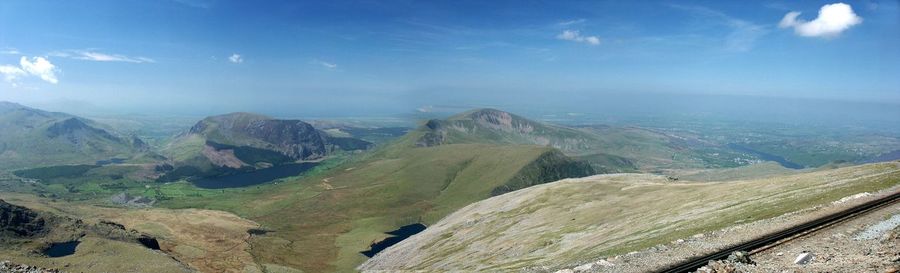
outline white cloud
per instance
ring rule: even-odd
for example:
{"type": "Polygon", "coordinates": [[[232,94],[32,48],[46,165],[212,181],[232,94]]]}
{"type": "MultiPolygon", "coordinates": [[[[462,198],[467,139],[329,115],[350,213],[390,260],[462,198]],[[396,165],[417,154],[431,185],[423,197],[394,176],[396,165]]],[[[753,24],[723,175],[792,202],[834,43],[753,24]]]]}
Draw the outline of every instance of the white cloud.
{"type": "Polygon", "coordinates": [[[333,63],[319,60],[313,60],[312,63],[315,64],[321,65],[323,67],[330,70],[333,70],[338,68],[338,65],[333,63]]]}
{"type": "Polygon", "coordinates": [[[577,30],[564,30],[563,32],[556,36],[557,39],[570,41],[586,43],[592,45],[600,45],[600,39],[595,36],[584,36],[577,30]]]}
{"type": "Polygon", "coordinates": [[[563,26],[567,26],[576,24],[580,24],[586,22],[586,19],[582,18],[578,19],[570,20],[559,22],[558,25],[563,26]]]}
{"type": "Polygon", "coordinates": [[[23,70],[18,67],[10,65],[4,65],[0,67],[0,72],[3,76],[5,81],[11,83],[15,84],[16,79],[23,76],[28,74],[23,70]]]}
{"type": "Polygon", "coordinates": [[[749,21],[734,17],[720,11],[701,6],[687,6],[674,4],[670,4],[669,7],[689,12],[698,16],[705,18],[709,18],[716,19],[715,24],[709,24],[713,26],[720,24],[728,27],[730,31],[727,35],[723,36],[724,45],[724,49],[728,51],[743,52],[751,50],[755,45],[757,40],[763,36],[768,32],[767,28],[749,21]]]}
{"type": "Polygon", "coordinates": [[[817,18],[811,21],[806,21],[798,18],[801,13],[796,11],[788,12],[779,23],[779,28],[794,28],[795,33],[801,36],[808,37],[834,37],[853,26],[862,23],[862,18],[855,14],[850,5],[843,3],[826,4],[820,8],[817,18]]]}
{"type": "Polygon", "coordinates": [[[50,62],[46,59],[42,57],[33,57],[31,62],[28,58],[23,56],[20,60],[20,64],[23,70],[28,73],[32,75],[40,77],[43,80],[55,84],[59,82],[55,74],[57,70],[55,66],[50,62]]]}
{"type": "Polygon", "coordinates": [[[97,52],[87,51],[80,51],[75,53],[79,54],[72,58],[83,60],[95,61],[106,62],[119,62],[142,63],[155,63],[155,60],[149,58],[143,57],[131,57],[122,55],[114,54],[109,54],[97,52]]]}
{"type": "Polygon", "coordinates": [[[230,62],[235,63],[241,63],[244,61],[241,55],[234,53],[228,58],[230,62]]]}
{"type": "Polygon", "coordinates": [[[55,74],[58,70],[55,65],[48,60],[42,57],[34,57],[29,60],[27,57],[23,56],[20,60],[19,66],[9,65],[4,65],[0,66],[0,74],[2,74],[5,81],[10,83],[16,86],[17,79],[27,76],[35,76],[47,82],[55,84],[59,82],[55,74]]]}
{"type": "Polygon", "coordinates": [[[156,61],[150,58],[137,56],[129,56],[117,54],[102,53],[100,52],[89,50],[67,50],[65,51],[56,51],[48,53],[49,56],[91,61],[106,62],[118,62],[141,63],[155,63],[156,61]]]}

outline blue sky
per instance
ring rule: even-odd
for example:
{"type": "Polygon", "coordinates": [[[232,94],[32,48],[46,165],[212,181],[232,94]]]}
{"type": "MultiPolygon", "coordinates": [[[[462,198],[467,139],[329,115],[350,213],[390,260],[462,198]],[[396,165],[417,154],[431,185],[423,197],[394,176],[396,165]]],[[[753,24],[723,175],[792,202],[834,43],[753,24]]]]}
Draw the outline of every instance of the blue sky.
{"type": "Polygon", "coordinates": [[[850,15],[840,13],[817,21],[820,9],[834,1],[237,1],[198,0],[120,1],[24,1],[0,1],[0,99],[40,105],[85,105],[139,111],[223,112],[240,110],[302,115],[343,113],[399,113],[430,105],[493,106],[552,103],[556,106],[602,100],[610,94],[713,94],[813,98],[900,103],[900,8],[897,1],[846,1],[850,15]],[[800,12],[793,21],[785,21],[791,12],[800,12]]]}

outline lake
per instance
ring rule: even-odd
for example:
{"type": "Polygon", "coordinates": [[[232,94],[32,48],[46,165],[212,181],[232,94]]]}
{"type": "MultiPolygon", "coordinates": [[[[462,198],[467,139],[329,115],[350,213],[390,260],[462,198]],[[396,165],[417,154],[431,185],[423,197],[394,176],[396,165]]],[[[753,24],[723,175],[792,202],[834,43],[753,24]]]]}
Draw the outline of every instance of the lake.
{"type": "Polygon", "coordinates": [[[366,251],[360,252],[362,254],[370,258],[376,254],[391,246],[396,244],[407,238],[420,232],[426,229],[425,225],[418,223],[414,224],[403,226],[393,231],[387,232],[385,234],[394,235],[383,240],[370,245],[370,249],[366,251]]]}
{"type": "Polygon", "coordinates": [[[44,254],[52,258],[68,256],[74,254],[77,247],[80,242],[78,241],[70,241],[72,242],[56,243],[52,243],[48,249],[44,250],[44,254]]]}
{"type": "Polygon", "coordinates": [[[762,160],[769,161],[773,161],[778,163],[786,168],[793,169],[802,169],[806,167],[803,165],[789,161],[783,157],[754,150],[748,147],[733,143],[728,145],[728,147],[736,151],[746,153],[752,154],[758,157],[762,160]]]}
{"type": "Polygon", "coordinates": [[[277,179],[299,175],[315,167],[319,163],[309,162],[296,163],[274,166],[269,168],[243,173],[214,177],[202,178],[190,181],[197,187],[208,189],[218,189],[242,187],[251,186],[270,182],[277,179]]]}

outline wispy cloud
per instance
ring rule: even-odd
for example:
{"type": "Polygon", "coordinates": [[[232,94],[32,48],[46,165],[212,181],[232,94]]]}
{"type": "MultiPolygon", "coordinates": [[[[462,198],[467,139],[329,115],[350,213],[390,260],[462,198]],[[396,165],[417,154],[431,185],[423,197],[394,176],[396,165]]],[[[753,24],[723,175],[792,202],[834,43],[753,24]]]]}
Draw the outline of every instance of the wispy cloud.
{"type": "Polygon", "coordinates": [[[793,11],[787,13],[779,23],[779,28],[793,28],[796,34],[805,37],[835,37],[851,27],[863,22],[862,18],[855,14],[851,6],[843,3],[826,4],[820,8],[817,18],[811,21],[806,21],[798,18],[801,12],[793,11]]]}
{"type": "Polygon", "coordinates": [[[557,39],[577,42],[590,44],[591,45],[600,45],[600,39],[595,36],[587,36],[583,35],[577,30],[565,30],[556,36],[557,39]]]}
{"type": "Polygon", "coordinates": [[[243,58],[240,54],[234,53],[232,55],[228,57],[229,62],[238,64],[243,63],[244,59],[243,58]]]}
{"type": "Polygon", "coordinates": [[[16,87],[18,79],[29,76],[34,76],[39,78],[44,81],[54,84],[59,83],[56,74],[59,70],[48,60],[43,57],[34,57],[30,59],[24,56],[20,58],[19,66],[11,65],[0,65],[0,73],[5,81],[16,87]]]}
{"type": "Polygon", "coordinates": [[[138,56],[129,56],[118,54],[103,53],[91,50],[67,50],[65,51],[57,51],[47,54],[50,56],[68,58],[80,60],[103,62],[117,62],[140,63],[155,63],[156,61],[150,58],[138,56]]]}
{"type": "Polygon", "coordinates": [[[21,55],[22,53],[18,50],[14,48],[7,48],[0,50],[0,54],[11,55],[21,55]]]}
{"type": "Polygon", "coordinates": [[[557,25],[562,26],[568,26],[577,24],[581,24],[587,21],[585,20],[587,19],[581,18],[577,19],[569,20],[558,22],[557,25]]]}
{"type": "Polygon", "coordinates": [[[763,36],[768,32],[767,28],[761,25],[753,23],[749,21],[737,18],[716,10],[701,6],[686,6],[674,5],[668,5],[673,8],[686,11],[700,16],[717,19],[732,30],[730,33],[724,36],[724,49],[731,51],[737,51],[741,52],[751,50],[755,45],[757,40],[763,36]]]}
{"type": "Polygon", "coordinates": [[[311,62],[314,64],[319,65],[329,70],[334,70],[338,68],[338,65],[334,63],[323,61],[316,59],[311,62]]]}

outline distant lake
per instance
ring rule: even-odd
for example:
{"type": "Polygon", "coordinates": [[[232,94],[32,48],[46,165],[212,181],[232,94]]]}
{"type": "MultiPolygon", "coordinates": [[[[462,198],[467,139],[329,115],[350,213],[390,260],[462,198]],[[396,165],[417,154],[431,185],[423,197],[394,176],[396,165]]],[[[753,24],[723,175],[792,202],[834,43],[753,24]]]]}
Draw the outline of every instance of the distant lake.
{"type": "Polygon", "coordinates": [[[95,165],[104,165],[117,164],[121,164],[125,162],[126,160],[127,159],[119,158],[113,158],[106,160],[102,160],[96,161],[95,165]]]}
{"type": "Polygon", "coordinates": [[[74,254],[77,247],[80,243],[79,241],[72,241],[70,242],[58,243],[54,243],[50,245],[50,247],[45,250],[44,254],[52,258],[68,256],[74,254]]]}
{"type": "Polygon", "coordinates": [[[894,150],[894,151],[880,155],[866,162],[869,163],[885,162],[889,161],[900,160],[900,150],[894,150]]]}
{"type": "Polygon", "coordinates": [[[386,232],[386,234],[394,235],[371,245],[369,250],[361,252],[360,253],[370,258],[376,254],[391,246],[396,244],[407,238],[420,232],[426,229],[426,226],[422,224],[417,223],[414,224],[403,226],[394,231],[386,232]]]}
{"type": "Polygon", "coordinates": [[[196,180],[192,180],[193,184],[198,187],[208,189],[218,189],[242,187],[251,186],[266,183],[277,179],[299,175],[318,165],[318,163],[308,162],[296,163],[276,166],[251,172],[215,177],[201,178],[196,180]]]}
{"type": "Polygon", "coordinates": [[[728,144],[728,147],[736,151],[746,153],[752,154],[758,157],[763,160],[768,161],[773,161],[778,163],[786,168],[793,169],[802,169],[806,166],[789,161],[783,157],[751,149],[751,148],[737,144],[731,143],[733,144],[728,144]]]}

